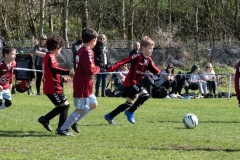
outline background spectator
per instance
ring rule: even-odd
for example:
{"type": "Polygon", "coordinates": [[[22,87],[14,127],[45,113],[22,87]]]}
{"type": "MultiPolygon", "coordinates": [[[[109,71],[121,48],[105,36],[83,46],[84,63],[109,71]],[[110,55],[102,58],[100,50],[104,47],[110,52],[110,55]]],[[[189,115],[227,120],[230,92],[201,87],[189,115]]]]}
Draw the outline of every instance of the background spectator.
{"type": "Polygon", "coordinates": [[[139,53],[140,47],[140,43],[139,42],[135,42],[133,47],[134,49],[129,53],[129,57],[133,55],[134,54],[135,54],[139,53]]]}
{"type": "Polygon", "coordinates": [[[174,98],[176,97],[174,93],[175,93],[177,85],[177,83],[174,76],[174,67],[172,63],[169,63],[166,69],[162,71],[160,75],[159,80],[155,85],[158,86],[164,86],[168,91],[169,89],[169,96],[165,97],[166,98],[174,98]],[[171,87],[171,92],[170,90],[171,87]]]}
{"type": "Polygon", "coordinates": [[[1,60],[3,59],[2,54],[3,45],[4,46],[7,44],[4,37],[0,36],[0,58],[1,56],[0,60],[1,60]]]}
{"type": "Polygon", "coordinates": [[[76,66],[75,68],[76,62],[76,55],[78,51],[82,46],[82,34],[79,34],[78,37],[77,41],[72,45],[73,60],[73,67],[75,72],[75,70],[76,66]]]}
{"type": "MultiPolygon", "coordinates": [[[[40,44],[35,45],[34,49],[35,59],[34,63],[36,71],[37,70],[42,70],[42,64],[43,58],[46,54],[48,51],[46,45],[47,37],[46,35],[42,35],[40,38],[40,44]]],[[[41,95],[40,89],[41,85],[42,76],[42,72],[36,72],[36,83],[37,95],[41,95]]]]}
{"type": "Polygon", "coordinates": [[[203,72],[202,71],[202,75],[203,81],[204,79],[207,83],[207,86],[209,90],[211,96],[212,98],[212,91],[215,98],[216,96],[216,86],[217,86],[216,82],[216,78],[215,73],[213,69],[213,67],[211,63],[207,63],[203,72]]]}
{"type": "Polygon", "coordinates": [[[193,65],[191,69],[191,73],[190,82],[191,83],[197,84],[199,91],[202,95],[202,96],[206,97],[207,90],[207,86],[206,81],[204,81],[201,77],[199,73],[200,69],[199,65],[193,65]]]}
{"type": "MultiPolygon", "coordinates": [[[[100,72],[106,72],[106,69],[111,65],[110,60],[110,56],[108,47],[106,45],[107,40],[105,35],[104,34],[100,34],[98,37],[98,39],[97,43],[93,49],[94,53],[94,58],[95,64],[99,66],[100,68],[100,72]]],[[[101,92],[101,96],[104,97],[105,97],[106,82],[107,78],[107,74],[97,74],[96,77],[95,94],[98,98],[99,94],[99,90],[100,84],[102,81],[101,88],[102,88],[101,92]]]]}

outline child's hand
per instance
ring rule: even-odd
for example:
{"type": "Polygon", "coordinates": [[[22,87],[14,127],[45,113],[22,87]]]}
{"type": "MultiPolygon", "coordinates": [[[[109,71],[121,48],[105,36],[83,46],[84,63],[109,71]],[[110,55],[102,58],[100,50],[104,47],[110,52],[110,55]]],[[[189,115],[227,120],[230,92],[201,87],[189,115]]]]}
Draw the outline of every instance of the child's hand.
{"type": "Polygon", "coordinates": [[[65,83],[73,81],[72,80],[72,79],[68,77],[65,77],[64,80],[65,83]]]}
{"type": "Polygon", "coordinates": [[[3,87],[1,85],[0,87],[0,92],[2,92],[3,91],[3,87]]]}
{"type": "Polygon", "coordinates": [[[72,72],[70,72],[69,75],[72,79],[74,77],[74,73],[72,72]]]}

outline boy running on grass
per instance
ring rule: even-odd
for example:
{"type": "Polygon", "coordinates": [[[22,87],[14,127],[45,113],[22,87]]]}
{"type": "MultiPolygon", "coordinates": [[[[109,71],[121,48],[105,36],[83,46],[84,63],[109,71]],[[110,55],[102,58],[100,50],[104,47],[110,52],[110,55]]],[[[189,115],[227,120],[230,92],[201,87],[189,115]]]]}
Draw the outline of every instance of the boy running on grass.
{"type": "Polygon", "coordinates": [[[65,136],[72,136],[72,134],[69,130],[70,126],[74,123],[78,122],[80,120],[89,113],[92,109],[96,108],[97,104],[97,100],[95,95],[92,93],[93,89],[93,74],[95,74],[99,73],[100,69],[99,67],[95,65],[94,60],[94,54],[92,50],[96,43],[98,34],[94,30],[89,28],[85,28],[82,32],[82,37],[83,45],[79,50],[77,53],[76,58],[76,64],[75,75],[73,81],[73,89],[74,105],[77,109],[71,113],[66,121],[63,125],[62,127],[57,130],[57,134],[65,136]]]}
{"type": "Polygon", "coordinates": [[[4,46],[2,51],[2,55],[4,59],[0,64],[0,109],[4,109],[11,106],[12,104],[10,91],[12,87],[12,82],[13,70],[16,66],[15,58],[16,56],[16,49],[12,47],[8,46],[4,46]],[[4,102],[3,103],[3,98],[6,101],[4,102]]]}
{"type": "Polygon", "coordinates": [[[124,86],[122,94],[123,97],[126,97],[126,102],[120,105],[114,110],[108,114],[107,113],[104,117],[108,122],[110,124],[116,125],[114,121],[114,117],[124,111],[127,118],[130,123],[135,124],[134,113],[146,100],[150,97],[147,91],[141,86],[140,82],[143,76],[143,73],[147,70],[148,70],[154,74],[160,74],[161,71],[155,66],[151,58],[150,57],[152,54],[154,46],[154,41],[150,38],[148,36],[144,36],[140,43],[142,53],[138,54],[135,54],[130,57],[129,57],[118,62],[112,66],[107,69],[107,72],[112,72],[116,70],[117,68],[126,63],[131,63],[130,67],[131,66],[127,76],[124,82],[124,86]],[[133,102],[134,98],[138,93],[138,98],[133,105],[133,102]],[[125,109],[130,108],[127,110],[125,109]]]}
{"type": "MultiPolygon", "coordinates": [[[[38,122],[42,124],[46,130],[51,131],[52,130],[49,124],[49,121],[56,116],[59,115],[58,129],[60,127],[61,127],[67,118],[68,114],[68,111],[70,106],[64,93],[63,92],[63,82],[67,82],[71,81],[71,78],[67,77],[64,78],[60,75],[68,75],[72,77],[75,75],[69,70],[61,68],[58,66],[58,62],[56,57],[59,55],[61,50],[64,45],[64,39],[57,35],[53,35],[48,38],[46,44],[48,51],[45,56],[43,60],[43,91],[48,97],[55,106],[55,108],[53,109],[44,116],[41,116],[38,120],[38,122]]],[[[77,132],[78,131],[76,125],[72,127],[75,132],[77,132]]]]}

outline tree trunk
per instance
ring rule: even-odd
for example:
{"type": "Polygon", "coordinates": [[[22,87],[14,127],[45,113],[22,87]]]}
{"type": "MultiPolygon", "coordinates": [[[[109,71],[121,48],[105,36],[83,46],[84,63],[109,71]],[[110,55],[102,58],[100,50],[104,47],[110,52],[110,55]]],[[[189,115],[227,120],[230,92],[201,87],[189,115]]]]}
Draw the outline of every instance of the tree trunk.
{"type": "Polygon", "coordinates": [[[45,0],[41,0],[40,7],[40,31],[39,36],[43,35],[44,33],[44,12],[45,0]]]}
{"type": "Polygon", "coordinates": [[[66,47],[70,48],[69,47],[68,36],[67,34],[68,32],[67,33],[68,25],[68,8],[69,0],[65,0],[64,3],[63,19],[63,37],[66,42],[66,47]]]}
{"type": "Polygon", "coordinates": [[[83,4],[82,7],[82,9],[83,7],[81,16],[82,20],[82,28],[84,28],[88,27],[88,0],[82,0],[83,4]]]}
{"type": "Polygon", "coordinates": [[[135,1],[131,0],[130,1],[128,12],[129,11],[128,17],[128,21],[127,25],[128,29],[128,38],[126,38],[130,41],[133,41],[133,26],[134,12],[134,2],[135,1]]]}
{"type": "Polygon", "coordinates": [[[28,22],[28,24],[33,36],[36,38],[37,38],[36,28],[35,21],[33,17],[33,15],[32,11],[30,7],[33,6],[32,1],[30,0],[25,0],[24,3],[25,3],[25,7],[27,12],[28,22]]]}

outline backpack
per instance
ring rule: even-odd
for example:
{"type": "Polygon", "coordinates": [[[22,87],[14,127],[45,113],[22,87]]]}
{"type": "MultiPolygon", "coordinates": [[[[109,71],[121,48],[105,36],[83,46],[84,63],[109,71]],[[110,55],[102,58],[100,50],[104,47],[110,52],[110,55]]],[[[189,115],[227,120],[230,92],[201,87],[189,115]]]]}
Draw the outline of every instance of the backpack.
{"type": "Polygon", "coordinates": [[[152,92],[152,97],[155,98],[162,98],[166,97],[169,93],[169,91],[163,86],[159,86],[158,88],[154,88],[152,92]]]}

